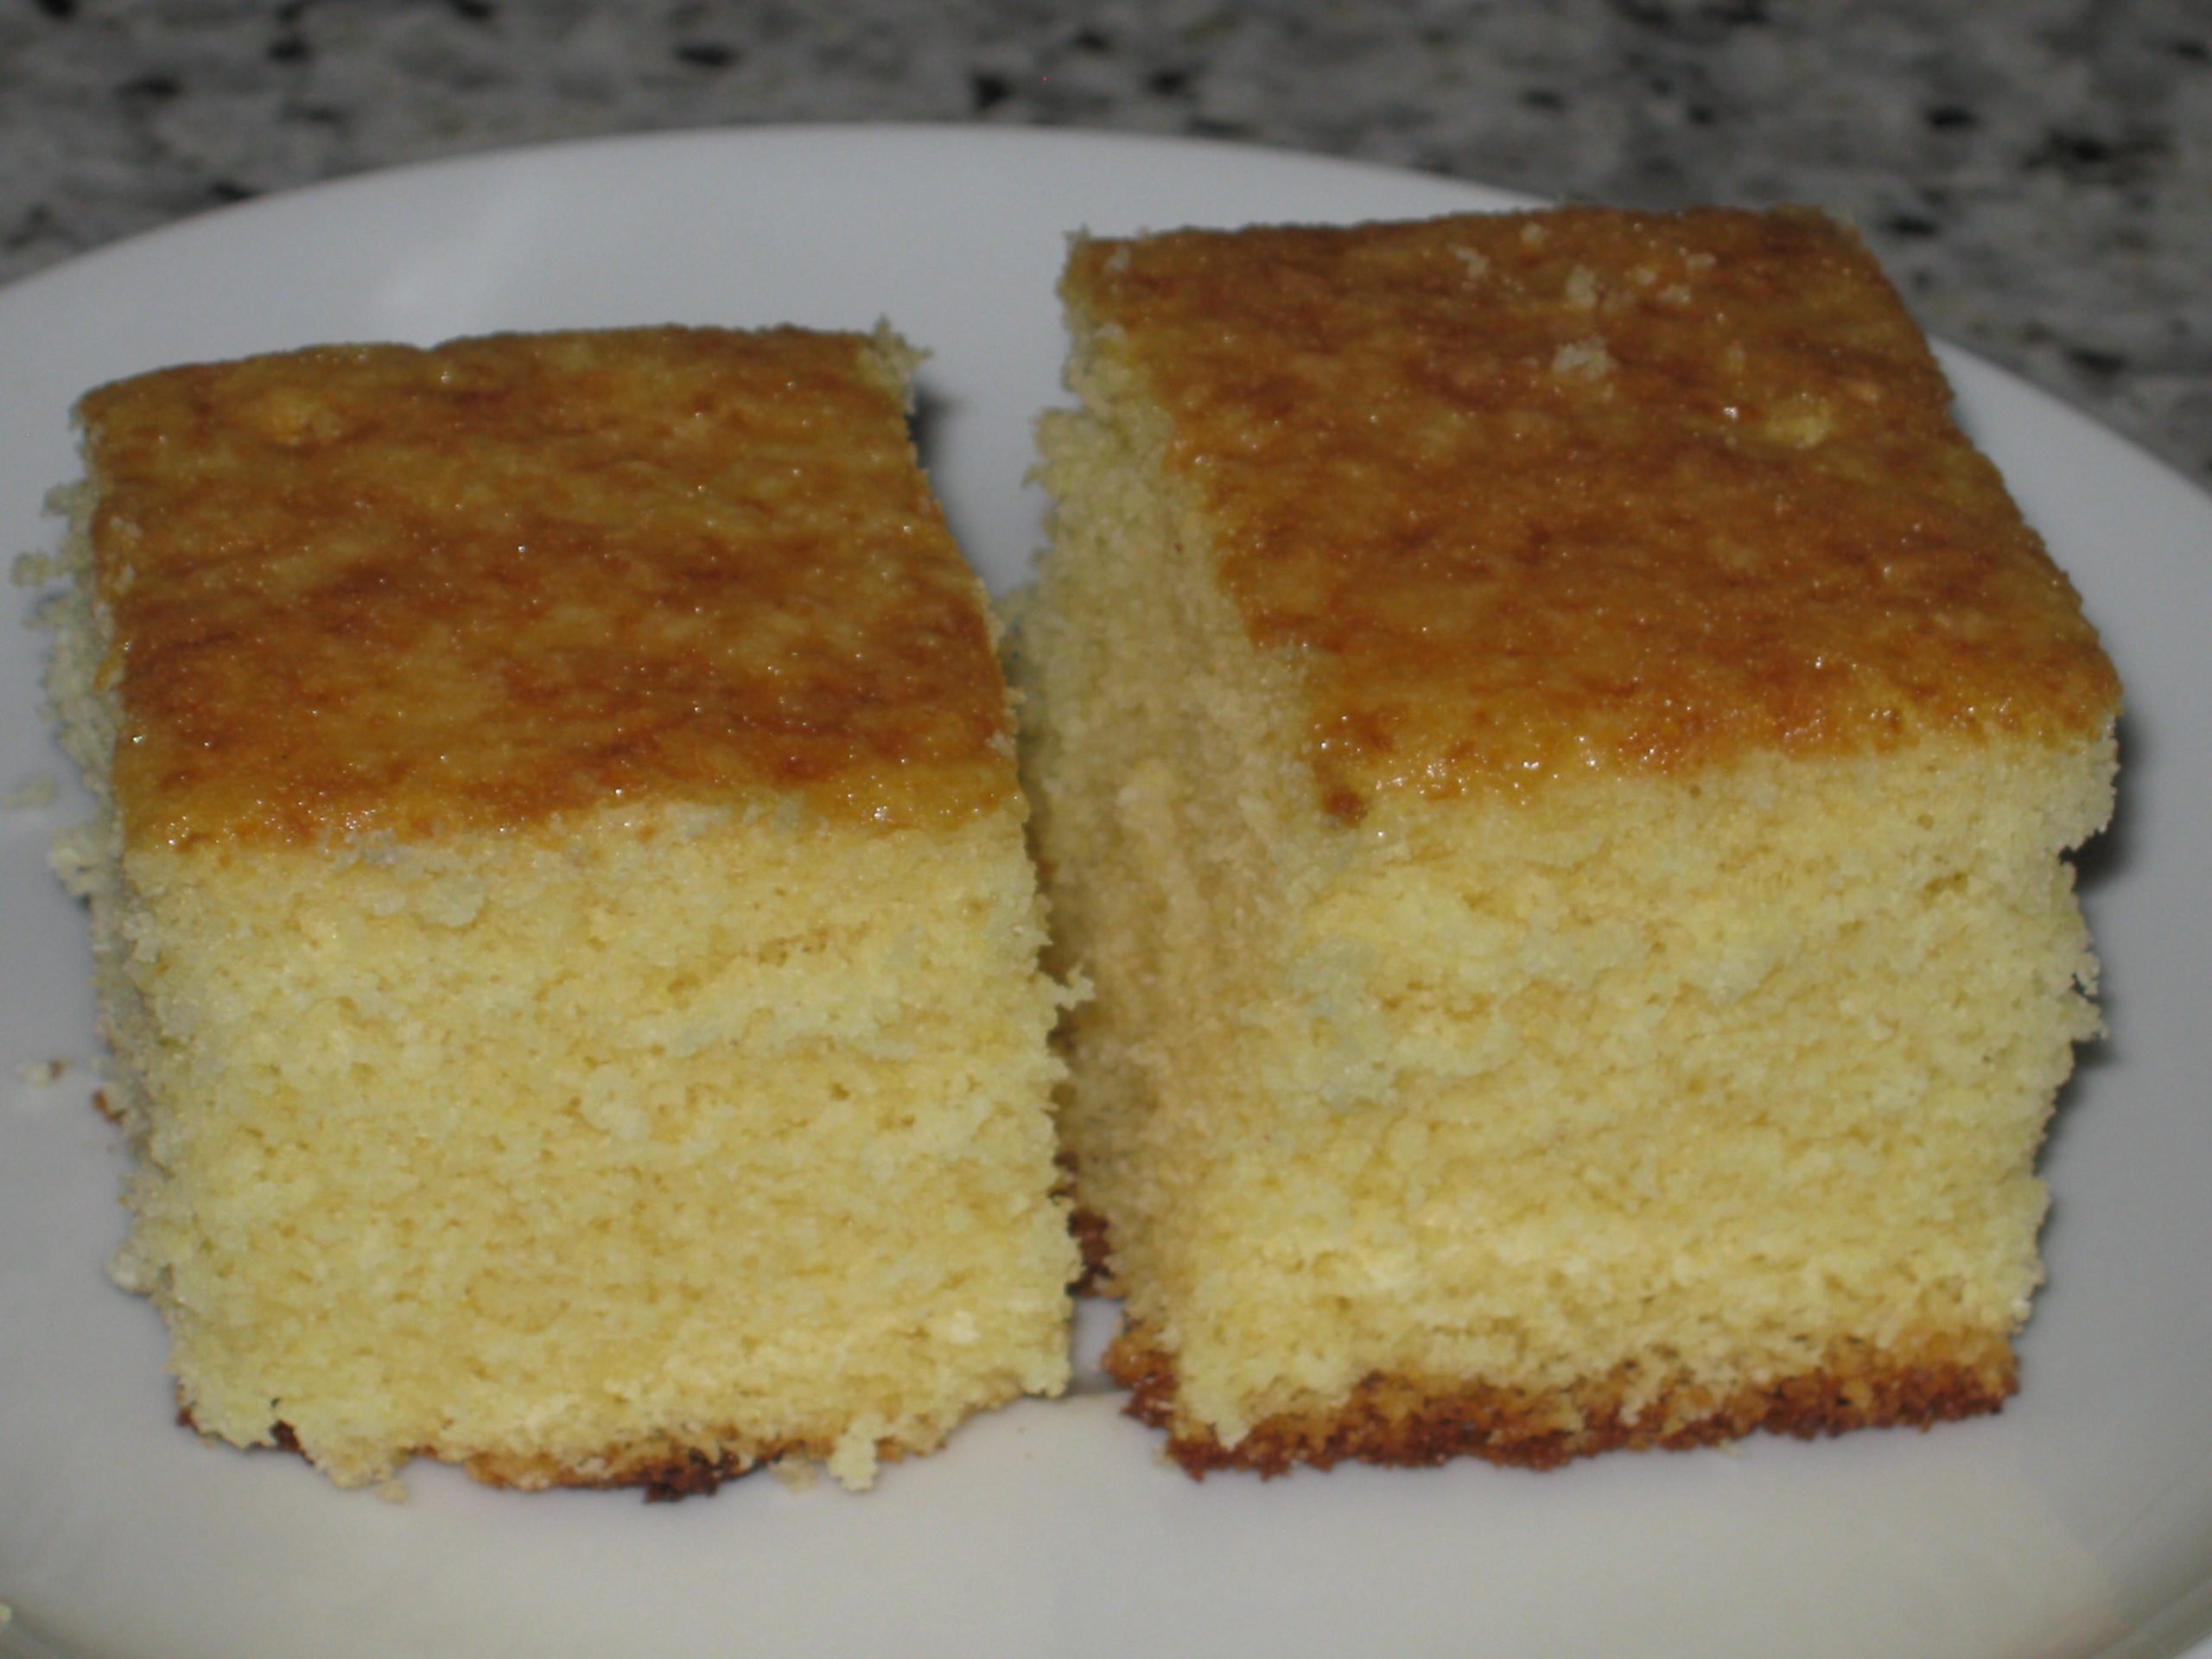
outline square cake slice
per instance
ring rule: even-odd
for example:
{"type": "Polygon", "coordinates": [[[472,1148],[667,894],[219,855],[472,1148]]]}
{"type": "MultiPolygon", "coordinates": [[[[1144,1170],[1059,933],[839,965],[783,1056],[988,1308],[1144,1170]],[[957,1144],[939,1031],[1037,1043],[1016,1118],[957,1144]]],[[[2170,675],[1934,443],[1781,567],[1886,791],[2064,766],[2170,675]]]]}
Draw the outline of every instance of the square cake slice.
{"type": "Polygon", "coordinates": [[[889,336],[666,328],[322,349],[162,372],[92,391],[79,409],[88,453],[52,685],[60,720],[104,810],[61,856],[91,906],[113,1106],[134,1142],[133,1233],[115,1271],[166,1316],[180,1405],[200,1431],[240,1445],[291,1444],[341,1484],[378,1480],[417,1453],[513,1486],[637,1484],[677,1494],[776,1458],[822,1459],[848,1484],[867,1484],[880,1458],[930,1451],[968,1413],[1065,1384],[1072,1249],[1055,1185],[1048,1034],[1060,998],[1037,965],[1043,932],[989,613],[916,463],[905,419],[912,354],[889,336]]]}
{"type": "Polygon", "coordinates": [[[1080,405],[1041,429],[1056,527],[1020,643],[1030,779],[1059,948],[1096,990],[1072,1022],[1064,1127],[1083,1217],[1127,1306],[1112,1363],[1188,1468],[1480,1457],[1539,1465],[1608,1448],[1929,1421],[1994,1409],[2016,1385],[2012,1341],[2039,1279],[2037,1147],[2075,1044],[2094,1033],[2094,963],[2065,855],[2108,817],[2119,685],[2072,589],[1949,414],[1946,380],[1901,303],[1858,239],[1812,213],[1562,211],[1353,227],[1192,232],[1077,244],[1065,280],[1080,405]]]}

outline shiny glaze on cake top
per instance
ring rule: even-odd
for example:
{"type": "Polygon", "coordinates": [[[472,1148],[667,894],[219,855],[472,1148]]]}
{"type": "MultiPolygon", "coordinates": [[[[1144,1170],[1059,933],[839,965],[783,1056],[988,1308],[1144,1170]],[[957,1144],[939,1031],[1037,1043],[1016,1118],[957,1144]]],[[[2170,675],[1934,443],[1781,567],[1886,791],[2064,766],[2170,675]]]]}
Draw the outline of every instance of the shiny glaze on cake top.
{"type": "Polygon", "coordinates": [[[658,329],[465,340],[429,351],[395,346],[333,347],[161,372],[95,391],[80,408],[98,502],[91,527],[101,594],[115,617],[124,720],[115,779],[128,838],[302,841],[520,827],[569,810],[637,800],[801,797],[830,817],[896,823],[956,822],[1012,796],[1008,714],[978,583],[960,559],[912,454],[905,420],[902,348],[853,335],[658,329]]]}
{"type": "Polygon", "coordinates": [[[1898,298],[1858,239],[1814,213],[1702,210],[1674,216],[1575,209],[1344,228],[1281,227],[1078,242],[1063,290],[1090,353],[1130,371],[1172,421],[1171,465],[1196,488],[1212,524],[1224,578],[1255,643],[1295,654],[1309,700],[1311,755],[1328,806],[1355,821],[1380,791],[1518,787],[1573,772],[1683,772],[1758,748],[1797,753],[1882,748],[1919,731],[2082,734],[2111,720],[2120,688],[2069,585],[1948,413],[1948,385],[1898,298]]]}

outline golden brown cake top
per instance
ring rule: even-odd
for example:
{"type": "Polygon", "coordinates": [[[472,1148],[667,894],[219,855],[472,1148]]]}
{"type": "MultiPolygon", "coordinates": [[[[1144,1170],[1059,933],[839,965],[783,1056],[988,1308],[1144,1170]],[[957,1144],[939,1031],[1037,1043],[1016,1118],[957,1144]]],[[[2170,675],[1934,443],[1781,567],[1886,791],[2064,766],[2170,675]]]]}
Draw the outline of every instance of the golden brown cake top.
{"type": "Polygon", "coordinates": [[[1916,730],[2080,734],[2112,718],[2119,686],[2070,587],[1948,413],[1948,388],[1916,327],[1859,241],[1814,213],[1706,210],[1671,216],[1575,209],[1403,224],[1188,232],[1077,245],[1064,290],[1090,353],[1129,372],[1172,420],[1172,464],[1197,487],[1216,531],[1224,578],[1255,643],[1292,649],[1304,663],[1315,770],[1332,810],[1355,820],[1378,791],[1444,795],[1588,770],[1681,771],[1760,748],[1795,752],[1882,747],[1916,730]]]}
{"type": "Polygon", "coordinates": [[[912,454],[905,421],[903,348],[855,335],[662,328],[462,340],[429,351],[390,345],[333,347],[161,372],[94,391],[80,407],[98,502],[91,529],[100,588],[115,617],[124,722],[115,778],[129,837],[302,841],[378,831],[413,838],[461,828],[515,827],[573,809],[645,798],[726,800],[766,791],[800,796],[830,816],[894,823],[949,822],[1010,798],[1009,719],[979,584],[960,558],[912,454]]]}

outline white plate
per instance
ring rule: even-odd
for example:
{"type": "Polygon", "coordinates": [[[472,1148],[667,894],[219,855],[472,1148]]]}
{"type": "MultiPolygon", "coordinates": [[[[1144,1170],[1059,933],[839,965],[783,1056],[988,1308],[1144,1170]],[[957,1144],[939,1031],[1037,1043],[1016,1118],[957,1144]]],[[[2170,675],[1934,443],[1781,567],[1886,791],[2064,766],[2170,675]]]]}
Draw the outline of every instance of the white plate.
{"type": "MultiPolygon", "coordinates": [[[[0,815],[0,1595],[19,1615],[0,1649],[110,1656],[913,1654],[2039,1656],[2174,1654],[2212,1629],[2212,1024],[2202,1016],[2212,917],[2212,504],[2135,451],[1997,371],[1951,355],[1966,416],[2078,581],[2130,687],[2121,821],[2092,858],[2088,899],[2107,962],[2111,1041],[2086,1061],[2050,1154],[2051,1281],[2022,1347],[2025,1390],[1998,1419],[1812,1445],[1761,1438],[1734,1452],[1613,1456],[1542,1476],[1484,1466],[1188,1482],[1105,1395],[1019,1407],[966,1427],[941,1457],[890,1469],[872,1496],[744,1481],[711,1499],[645,1508],[634,1494],[502,1495],[418,1465],[404,1506],[334,1491],[294,1458],[207,1448],[173,1425],[157,1318],[99,1272],[120,1235],[118,1135],[86,1107],[92,1053],[82,918],[45,874],[43,845],[78,801],[0,815]],[[16,1082],[15,1064],[67,1056],[73,1068],[53,1087],[16,1082]]],[[[1040,132],[816,129],[691,135],[556,149],[371,177],[225,212],[93,256],[0,293],[0,550],[50,545],[41,494],[74,467],[66,411],[85,387],[153,365],[321,341],[664,321],[868,326],[883,315],[928,346],[926,446],[957,531],[995,584],[1019,579],[1035,539],[1039,502],[1023,484],[1033,413],[1056,396],[1060,339],[1052,288],[1067,230],[1423,214],[1507,202],[1473,186],[1255,150],[1040,132]]],[[[63,769],[37,715],[35,641],[0,640],[0,789],[63,769]]]]}

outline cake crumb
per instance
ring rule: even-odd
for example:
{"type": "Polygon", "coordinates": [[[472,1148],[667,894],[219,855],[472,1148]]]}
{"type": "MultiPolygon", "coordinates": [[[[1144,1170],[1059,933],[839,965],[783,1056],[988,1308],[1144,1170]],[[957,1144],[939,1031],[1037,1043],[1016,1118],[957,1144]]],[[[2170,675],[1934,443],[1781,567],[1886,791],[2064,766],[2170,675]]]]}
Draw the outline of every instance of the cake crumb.
{"type": "Polygon", "coordinates": [[[1816,448],[1830,435],[1834,427],[1834,411],[1827,404],[1816,398],[1801,395],[1786,399],[1764,423],[1768,435],[1796,449],[1816,448]]]}
{"type": "Polygon", "coordinates": [[[828,1472],[844,1487],[855,1492],[873,1487],[879,1471],[878,1437],[882,1426],[871,1415],[864,1415],[840,1436],[827,1462],[828,1472]]]}
{"type": "Polygon", "coordinates": [[[42,1060],[22,1062],[16,1067],[16,1075],[22,1082],[34,1087],[48,1087],[58,1081],[68,1071],[69,1062],[65,1057],[42,1060]]]}
{"type": "Polygon", "coordinates": [[[1599,297],[1599,289],[1595,274],[1586,265],[1576,265],[1569,273],[1565,285],[1564,296],[1566,303],[1572,308],[1581,310],[1595,309],[1599,297]]]}
{"type": "Polygon", "coordinates": [[[389,1504],[404,1504],[410,1500],[411,1494],[404,1479],[394,1475],[375,1483],[372,1490],[378,1499],[389,1504]]]}
{"type": "Polygon", "coordinates": [[[1603,340],[1594,336],[1560,346],[1554,353],[1551,365],[1551,372],[1556,376],[1600,378],[1609,374],[1614,366],[1614,362],[1603,340]]]}
{"type": "Polygon", "coordinates": [[[797,1493],[810,1491],[819,1486],[822,1475],[821,1465],[814,1459],[797,1454],[778,1458],[768,1465],[774,1477],[786,1490],[797,1493]]]}
{"type": "Polygon", "coordinates": [[[1527,246],[1532,247],[1541,246],[1546,239],[1547,233],[1544,226],[1540,223],[1532,220],[1523,226],[1521,232],[1521,240],[1527,246]]]}
{"type": "Polygon", "coordinates": [[[55,556],[28,550],[16,556],[11,566],[11,580],[16,586],[28,588],[44,586],[56,579],[62,572],[62,562],[55,556]]]}
{"type": "Polygon", "coordinates": [[[1477,281],[1486,276],[1490,269],[1490,261],[1481,251],[1471,248],[1456,246],[1452,251],[1462,264],[1470,281],[1477,281]]]}

